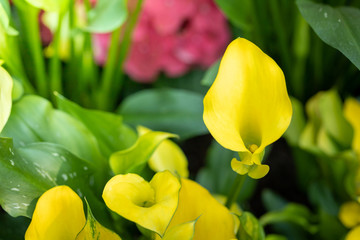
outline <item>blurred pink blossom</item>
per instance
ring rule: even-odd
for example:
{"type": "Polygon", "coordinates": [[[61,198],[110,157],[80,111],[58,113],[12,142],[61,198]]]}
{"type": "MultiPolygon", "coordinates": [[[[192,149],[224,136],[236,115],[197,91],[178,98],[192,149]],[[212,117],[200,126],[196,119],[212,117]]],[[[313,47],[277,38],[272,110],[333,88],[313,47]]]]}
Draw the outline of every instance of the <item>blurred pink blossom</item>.
{"type": "MultiPolygon", "coordinates": [[[[128,58],[125,63],[124,67],[126,73],[130,75],[135,81],[146,83],[153,82],[161,71],[164,71],[168,76],[173,77],[179,76],[185,73],[193,66],[208,67],[222,55],[230,39],[230,32],[225,18],[212,0],[144,0],[143,7],[136,27],[133,34],[131,46],[128,58]]],[[[110,43],[110,34],[94,34],[94,40],[95,56],[96,60],[100,65],[106,62],[108,48],[110,43]]]]}

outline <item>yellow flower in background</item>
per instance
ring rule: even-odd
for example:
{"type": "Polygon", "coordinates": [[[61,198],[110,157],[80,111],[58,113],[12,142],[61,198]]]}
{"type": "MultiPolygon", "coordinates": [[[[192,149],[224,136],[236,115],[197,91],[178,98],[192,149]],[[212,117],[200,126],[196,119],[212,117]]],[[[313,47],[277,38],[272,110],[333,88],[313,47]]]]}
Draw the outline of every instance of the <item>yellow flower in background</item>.
{"type": "Polygon", "coordinates": [[[345,101],[344,106],[344,113],[345,117],[353,127],[354,133],[352,144],[352,147],[356,153],[360,156],[360,120],[359,122],[360,116],[360,104],[357,100],[353,98],[350,98],[345,101]]]}
{"type": "Polygon", "coordinates": [[[244,174],[249,173],[249,177],[258,178],[263,177],[268,172],[269,168],[265,165],[261,165],[261,161],[263,156],[265,147],[269,145],[281,137],[290,124],[292,113],[292,106],[287,92],[284,75],[282,71],[275,61],[265,54],[255,45],[249,41],[243,38],[238,38],[230,43],[221,61],[217,76],[213,84],[204,98],[204,112],[203,116],[205,124],[213,136],[223,147],[240,153],[241,162],[233,159],[232,164],[232,168],[240,174],[244,174]]]}
{"type": "Polygon", "coordinates": [[[122,240],[119,236],[105,228],[93,219],[92,226],[90,227],[84,227],[86,222],[83,207],[83,203],[79,196],[70,188],[67,186],[56,186],[47,191],[39,198],[30,224],[25,235],[25,240],[80,240],[91,239],[86,236],[89,236],[89,232],[96,236],[100,240],[122,240]]]}
{"type": "MultiPolygon", "coordinates": [[[[216,200],[207,190],[197,183],[191,180],[182,178],[181,181],[181,188],[179,196],[179,204],[173,217],[168,227],[168,231],[165,233],[165,237],[171,229],[182,224],[196,220],[195,229],[193,240],[201,240],[205,239],[218,240],[223,240],[235,238],[235,226],[233,216],[228,209],[216,200]]],[[[160,239],[158,236],[156,239],[160,239]]]]}
{"type": "Polygon", "coordinates": [[[174,214],[174,213],[178,206],[179,192],[181,186],[179,180],[168,171],[156,173],[150,182],[145,181],[142,177],[136,174],[132,174],[118,175],[109,180],[104,189],[103,194],[103,198],[107,206],[113,211],[125,218],[136,223],[145,228],[155,232],[161,236],[163,236],[174,214]]]}
{"type": "Polygon", "coordinates": [[[352,228],[347,235],[346,234],[345,240],[356,240],[360,239],[360,204],[357,202],[353,201],[351,202],[347,202],[343,204],[340,208],[339,213],[339,218],[343,225],[347,227],[348,228],[352,228]]]}
{"type": "MultiPolygon", "coordinates": [[[[179,146],[169,139],[165,139],[160,144],[152,155],[148,162],[149,166],[153,171],[158,172],[168,170],[174,174],[178,174],[179,176],[187,178],[189,175],[187,158],[179,146]]],[[[137,128],[139,135],[143,135],[151,131],[150,129],[140,126],[137,128]]]]}

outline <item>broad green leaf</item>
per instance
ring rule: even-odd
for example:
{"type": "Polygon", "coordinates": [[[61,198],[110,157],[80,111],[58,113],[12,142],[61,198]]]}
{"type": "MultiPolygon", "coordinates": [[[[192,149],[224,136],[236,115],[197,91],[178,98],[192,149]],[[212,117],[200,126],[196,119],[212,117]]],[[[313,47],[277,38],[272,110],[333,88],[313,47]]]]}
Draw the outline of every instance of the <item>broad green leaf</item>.
{"type": "Polygon", "coordinates": [[[101,111],[85,109],[74,103],[68,100],[59,94],[56,93],[57,101],[58,108],[63,111],[69,114],[73,117],[77,119],[85,125],[93,134],[96,138],[99,144],[99,146],[104,156],[108,157],[114,152],[128,148],[134,144],[137,138],[136,133],[130,128],[122,122],[122,117],[118,115],[101,111]]]}
{"type": "Polygon", "coordinates": [[[103,33],[110,32],[120,27],[124,23],[126,19],[128,14],[127,7],[127,0],[98,0],[96,5],[88,14],[89,18],[89,22],[85,29],[86,31],[99,33],[103,33]]]}
{"type": "Polygon", "coordinates": [[[110,156],[110,166],[112,170],[115,174],[122,174],[141,171],[156,149],[162,141],[168,138],[175,137],[177,136],[169,133],[161,132],[154,132],[152,131],[140,136],[136,142],[133,146],[129,148],[115,153],[110,156]]]}
{"type": "Polygon", "coordinates": [[[241,216],[239,217],[240,221],[240,225],[238,235],[238,239],[245,240],[251,240],[255,239],[259,240],[263,240],[265,239],[265,235],[264,231],[262,227],[259,223],[255,216],[249,212],[243,212],[241,216]]]}
{"type": "Polygon", "coordinates": [[[314,221],[314,217],[308,209],[304,206],[299,204],[291,203],[290,203],[282,209],[281,210],[269,212],[262,216],[260,220],[260,223],[264,226],[271,224],[282,222],[293,223],[297,225],[302,227],[305,230],[311,233],[315,233],[317,230],[317,226],[314,225],[310,222],[314,221]]]}
{"type": "Polygon", "coordinates": [[[0,204],[4,210],[14,217],[21,216],[31,217],[36,203],[36,199],[45,191],[57,185],[68,185],[81,196],[86,195],[91,203],[94,203],[94,197],[90,189],[93,183],[90,179],[90,175],[94,170],[89,164],[74,155],[59,145],[48,143],[38,143],[30,144],[25,147],[14,148],[12,139],[8,138],[0,138],[0,204]]]}
{"type": "Polygon", "coordinates": [[[53,109],[49,101],[37,96],[27,95],[15,104],[13,106],[9,120],[2,132],[2,136],[10,137],[14,139],[14,143],[15,147],[24,146],[27,144],[35,142],[50,142],[60,144],[79,157],[87,161],[91,164],[100,167],[104,167],[106,164],[106,160],[101,154],[96,139],[88,129],[81,122],[67,114],[59,110],[53,109]]]}
{"type": "Polygon", "coordinates": [[[265,240],[286,240],[288,239],[284,236],[275,234],[270,234],[266,236],[265,240]]]}
{"type": "Polygon", "coordinates": [[[220,60],[218,60],[207,70],[202,80],[201,79],[201,84],[207,86],[211,86],[215,79],[218,72],[219,67],[220,63],[220,60]]]}
{"type": "Polygon", "coordinates": [[[70,0],[25,0],[26,2],[35,7],[38,8],[42,9],[46,11],[57,12],[63,13],[68,9],[71,2],[70,0]]]}
{"type": "Polygon", "coordinates": [[[145,126],[153,130],[171,132],[179,135],[182,140],[191,137],[208,133],[208,131],[204,124],[202,119],[203,105],[203,95],[185,90],[173,89],[149,89],[132,95],[124,100],[118,112],[123,116],[125,122],[134,126],[141,125],[145,126]]]}
{"type": "Polygon", "coordinates": [[[340,51],[360,70],[360,30],[359,26],[360,18],[360,10],[352,7],[338,7],[334,8],[328,5],[315,3],[310,1],[298,0],[297,3],[299,9],[302,15],[320,38],[326,43],[340,51]]]}
{"type": "Polygon", "coordinates": [[[1,132],[5,125],[10,115],[12,103],[12,95],[13,81],[11,77],[4,68],[0,66],[0,132],[1,132]]]}
{"type": "Polygon", "coordinates": [[[121,238],[115,233],[101,225],[95,218],[93,214],[87,201],[86,200],[87,208],[87,218],[85,226],[77,236],[75,240],[121,240],[121,238]]]}

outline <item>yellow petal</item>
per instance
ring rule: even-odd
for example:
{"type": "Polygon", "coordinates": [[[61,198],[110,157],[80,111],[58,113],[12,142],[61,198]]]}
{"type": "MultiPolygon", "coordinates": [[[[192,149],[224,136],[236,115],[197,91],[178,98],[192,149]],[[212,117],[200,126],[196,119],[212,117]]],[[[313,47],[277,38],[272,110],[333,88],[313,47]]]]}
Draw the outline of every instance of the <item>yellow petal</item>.
{"type": "MultiPolygon", "coordinates": [[[[155,172],[159,172],[167,170],[182,177],[187,178],[189,174],[188,169],[188,163],[187,159],[185,155],[179,146],[169,139],[165,139],[164,141],[160,143],[160,144],[152,155],[148,163],[150,168],[155,172]]],[[[140,125],[137,129],[140,135],[146,134],[146,133],[151,131],[151,130],[141,126],[140,125]]]]}
{"type": "Polygon", "coordinates": [[[47,191],[39,198],[30,224],[25,235],[25,240],[74,240],[85,224],[85,218],[82,201],[78,195],[70,188],[66,186],[57,186],[47,191]]]}
{"type": "Polygon", "coordinates": [[[240,38],[236,38],[228,47],[221,61],[218,74],[213,84],[204,98],[204,121],[207,127],[215,139],[224,147],[234,151],[249,152],[250,145],[254,145],[258,147],[255,152],[262,152],[265,147],[278,139],[285,131],[290,123],[292,112],[292,106],[286,88],[283,72],[275,62],[255,45],[246,39],[240,38]]]}
{"type": "Polygon", "coordinates": [[[76,238],[76,240],[121,240],[121,238],[115,233],[101,225],[95,218],[92,213],[90,209],[90,207],[87,203],[87,218],[86,223],[84,227],[81,231],[76,238]]]}
{"type": "Polygon", "coordinates": [[[103,198],[107,206],[112,210],[125,218],[138,224],[143,227],[158,233],[162,237],[177,207],[178,203],[179,191],[181,186],[178,179],[169,172],[166,171],[155,174],[150,183],[146,182],[143,178],[138,175],[134,174],[118,175],[112,178],[105,186],[103,194],[103,198]]]}
{"type": "Polygon", "coordinates": [[[169,230],[173,227],[193,220],[198,218],[195,228],[194,240],[212,239],[217,240],[230,239],[235,237],[234,232],[234,221],[232,215],[229,210],[217,201],[207,190],[197,183],[191,180],[186,179],[182,179],[181,182],[182,185],[179,196],[179,205],[170,223],[169,230]]]}
{"type": "Polygon", "coordinates": [[[339,217],[341,221],[344,225],[345,226],[349,228],[353,227],[359,224],[360,224],[360,204],[354,201],[352,202],[347,202],[343,204],[340,208],[339,213],[339,217]]]}
{"type": "Polygon", "coordinates": [[[195,225],[196,221],[197,220],[181,224],[173,227],[168,230],[162,239],[163,240],[192,240],[194,235],[195,229],[195,225]]]}
{"type": "Polygon", "coordinates": [[[0,66],[0,132],[1,132],[7,121],[9,117],[11,111],[12,101],[12,97],[11,92],[12,94],[13,81],[11,77],[4,68],[0,66]]]}
{"type": "Polygon", "coordinates": [[[356,227],[353,229],[346,235],[345,240],[359,240],[360,238],[360,226],[356,227]]]}
{"type": "Polygon", "coordinates": [[[356,99],[350,98],[345,101],[344,110],[344,112],[345,118],[349,121],[352,126],[354,131],[354,135],[352,143],[352,148],[356,151],[359,156],[360,154],[360,120],[359,122],[360,116],[360,104],[356,99]]]}

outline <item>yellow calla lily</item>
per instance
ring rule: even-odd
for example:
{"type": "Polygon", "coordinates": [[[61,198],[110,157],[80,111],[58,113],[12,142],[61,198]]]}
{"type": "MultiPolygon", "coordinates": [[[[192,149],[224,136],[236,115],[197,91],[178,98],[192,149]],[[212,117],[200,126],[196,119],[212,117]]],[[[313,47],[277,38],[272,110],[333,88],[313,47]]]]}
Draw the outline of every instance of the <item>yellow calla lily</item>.
{"type": "Polygon", "coordinates": [[[12,95],[13,81],[11,77],[4,68],[0,66],[0,132],[1,132],[7,121],[10,115],[12,103],[12,95]]]}
{"type": "Polygon", "coordinates": [[[339,218],[344,225],[345,226],[349,228],[351,228],[357,225],[360,225],[360,204],[354,201],[350,202],[347,202],[343,204],[340,208],[339,213],[339,218]]]}
{"type": "Polygon", "coordinates": [[[86,222],[81,198],[68,186],[56,186],[47,191],[39,198],[30,224],[25,235],[25,240],[49,240],[88,240],[92,239],[103,240],[121,240],[121,238],[116,234],[102,226],[93,216],[88,205],[88,218],[86,222]]]}
{"type": "Polygon", "coordinates": [[[179,180],[168,171],[156,173],[150,182],[145,181],[141,176],[134,174],[118,175],[109,180],[104,189],[103,194],[103,198],[107,206],[113,211],[125,218],[136,223],[145,228],[155,232],[162,237],[178,205],[179,191],[181,186],[179,180]]]}
{"type": "Polygon", "coordinates": [[[345,240],[359,240],[360,238],[360,226],[356,227],[352,229],[351,230],[347,235],[346,234],[345,240]]]}
{"type": "Polygon", "coordinates": [[[353,98],[350,98],[345,101],[344,108],[344,113],[345,117],[353,127],[354,133],[352,144],[352,147],[356,152],[360,157],[360,120],[359,122],[360,114],[360,104],[357,100],[353,98]]]}
{"type": "MultiPolygon", "coordinates": [[[[250,166],[254,164],[260,165],[265,147],[277,140],[285,131],[290,123],[292,112],[292,106],[286,88],[285,79],[282,71],[275,62],[255,45],[249,41],[243,38],[238,38],[230,43],[221,61],[217,76],[213,84],[204,98],[204,112],[203,116],[205,124],[215,139],[225,148],[242,153],[247,159],[244,164],[250,166]]],[[[253,177],[258,178],[267,173],[267,169],[255,167],[247,170],[253,172],[253,177]]],[[[236,171],[240,167],[239,173],[244,174],[246,166],[234,166],[236,171]]]]}
{"type": "MultiPolygon", "coordinates": [[[[179,176],[187,178],[189,174],[188,168],[188,163],[187,159],[185,155],[179,146],[169,139],[165,139],[160,144],[152,155],[148,162],[149,166],[153,171],[158,172],[168,170],[175,174],[179,174],[179,176]]],[[[140,125],[137,129],[140,135],[146,134],[151,131],[151,130],[140,125]]]]}
{"type": "Polygon", "coordinates": [[[195,225],[195,231],[193,239],[196,240],[210,239],[215,240],[231,239],[235,237],[234,230],[234,222],[233,217],[229,210],[216,200],[207,190],[197,183],[191,180],[182,178],[181,181],[181,188],[179,196],[179,205],[168,227],[169,231],[174,227],[194,220],[198,218],[195,225]]]}
{"type": "Polygon", "coordinates": [[[83,204],[79,196],[67,186],[57,186],[47,191],[39,198],[30,224],[25,235],[25,240],[46,240],[50,239],[55,240],[74,240],[85,224],[85,217],[83,209],[83,204]]]}

